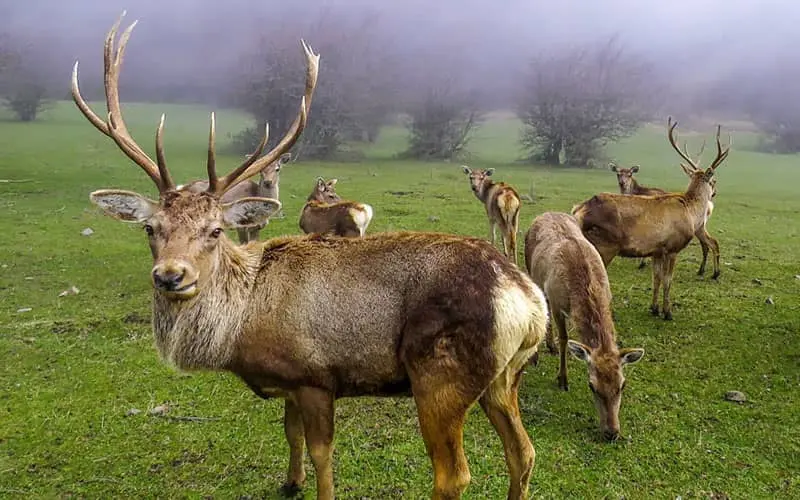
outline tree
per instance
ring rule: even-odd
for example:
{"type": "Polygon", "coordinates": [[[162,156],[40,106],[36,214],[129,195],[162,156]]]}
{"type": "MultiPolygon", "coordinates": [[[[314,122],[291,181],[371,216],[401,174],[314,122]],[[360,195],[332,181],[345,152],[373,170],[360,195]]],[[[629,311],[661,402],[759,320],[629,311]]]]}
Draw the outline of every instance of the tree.
{"type": "MultiPolygon", "coordinates": [[[[321,56],[319,82],[306,129],[297,148],[303,155],[316,158],[332,158],[351,140],[375,140],[380,127],[394,107],[391,99],[393,82],[392,59],[387,47],[378,35],[378,24],[373,16],[367,15],[357,21],[345,14],[327,10],[311,25],[299,26],[296,21],[270,31],[269,35],[258,40],[254,50],[241,61],[237,73],[233,101],[236,106],[252,114],[258,125],[255,129],[246,130],[235,139],[235,146],[243,151],[251,151],[257,142],[264,123],[269,122],[271,130],[285,131],[296,115],[303,83],[298,33],[313,33],[312,46],[321,56]]],[[[277,132],[270,141],[276,141],[281,132],[277,132]]]]}
{"type": "Polygon", "coordinates": [[[480,124],[481,114],[477,108],[474,96],[447,83],[443,84],[430,83],[428,87],[420,93],[418,100],[411,105],[408,111],[410,118],[407,125],[410,135],[408,149],[400,155],[409,158],[428,160],[450,160],[462,156],[473,133],[480,124]]]}
{"type": "Polygon", "coordinates": [[[49,59],[37,45],[32,43],[23,43],[19,40],[13,40],[7,36],[1,36],[0,41],[0,96],[7,107],[12,110],[20,121],[34,121],[39,113],[51,105],[48,99],[48,85],[50,80],[49,59]]]}
{"type": "Polygon", "coordinates": [[[582,47],[564,51],[551,56],[539,56],[531,62],[530,71],[526,78],[517,114],[526,126],[520,139],[529,159],[559,166],[563,154],[565,164],[588,167],[600,156],[602,148],[610,141],[614,141],[633,133],[647,117],[654,103],[648,93],[655,94],[649,65],[625,53],[615,37],[599,46],[582,47]]]}

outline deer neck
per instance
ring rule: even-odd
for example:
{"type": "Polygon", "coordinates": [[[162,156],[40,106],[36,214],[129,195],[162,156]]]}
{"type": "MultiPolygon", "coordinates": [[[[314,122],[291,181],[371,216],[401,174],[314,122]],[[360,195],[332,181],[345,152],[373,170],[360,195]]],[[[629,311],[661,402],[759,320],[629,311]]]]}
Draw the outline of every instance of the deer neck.
{"type": "Polygon", "coordinates": [[[223,369],[229,362],[241,332],[252,283],[257,272],[259,257],[257,251],[235,246],[225,237],[218,244],[208,274],[209,278],[195,297],[185,301],[174,301],[166,299],[160,292],[154,290],[153,309],[153,327],[156,345],[162,358],[179,369],[187,370],[198,369],[223,369]]]}
{"type": "Polygon", "coordinates": [[[705,221],[708,208],[708,204],[711,200],[712,196],[712,187],[706,182],[693,180],[688,187],[684,194],[684,198],[691,213],[696,221],[696,227],[700,222],[705,221]]]}
{"type": "Polygon", "coordinates": [[[483,202],[486,203],[489,197],[493,187],[495,186],[495,182],[489,179],[484,179],[475,193],[478,199],[483,202]]]}
{"type": "Polygon", "coordinates": [[[590,279],[590,283],[574,283],[580,287],[572,286],[573,290],[570,302],[570,318],[572,323],[578,331],[582,342],[596,349],[611,351],[616,349],[615,331],[609,298],[601,285],[595,281],[590,279]]]}

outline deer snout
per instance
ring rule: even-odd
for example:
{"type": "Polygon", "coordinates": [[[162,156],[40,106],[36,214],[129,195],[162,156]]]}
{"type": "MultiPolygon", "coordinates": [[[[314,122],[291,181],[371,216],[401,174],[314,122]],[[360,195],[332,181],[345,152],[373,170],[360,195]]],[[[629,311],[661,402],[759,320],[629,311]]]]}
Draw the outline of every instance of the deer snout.
{"type": "Polygon", "coordinates": [[[169,261],[171,262],[160,263],[154,266],[152,272],[152,277],[154,288],[167,292],[188,293],[192,292],[196,284],[196,280],[190,279],[186,279],[192,274],[187,264],[179,261],[169,261]]]}

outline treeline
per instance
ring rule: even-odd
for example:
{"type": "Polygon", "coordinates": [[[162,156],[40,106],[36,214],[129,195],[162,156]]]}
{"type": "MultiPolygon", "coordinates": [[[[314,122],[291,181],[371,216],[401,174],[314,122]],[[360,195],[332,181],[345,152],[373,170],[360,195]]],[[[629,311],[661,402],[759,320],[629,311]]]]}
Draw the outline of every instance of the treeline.
{"type": "MultiPolygon", "coordinates": [[[[375,141],[384,125],[400,121],[410,130],[407,150],[397,152],[400,157],[428,160],[456,160],[467,153],[470,139],[481,125],[487,111],[500,108],[514,110],[524,125],[519,138],[521,158],[531,162],[585,167],[603,165],[605,145],[635,132],[644,123],[671,114],[680,118],[699,113],[720,113],[752,121],[763,134],[762,149],[777,153],[800,152],[800,91],[793,83],[800,74],[797,56],[790,54],[762,63],[756,71],[728,71],[707,79],[688,79],[635,51],[620,37],[601,37],[588,42],[531,48],[527,54],[504,53],[501,46],[476,54],[464,49],[466,33],[442,37],[431,43],[410,44],[376,12],[366,11],[360,15],[326,10],[312,16],[287,18],[243,42],[235,54],[214,53],[211,41],[200,47],[188,43],[164,48],[152,42],[145,49],[129,49],[124,100],[210,104],[237,107],[253,116],[253,126],[234,137],[234,146],[243,153],[253,150],[267,121],[276,141],[295,117],[303,82],[300,36],[304,36],[317,52],[322,54],[320,78],[309,125],[297,150],[303,157],[325,159],[351,158],[359,153],[354,143],[375,141]],[[153,53],[164,56],[156,62],[163,67],[193,48],[210,53],[207,72],[187,64],[185,71],[162,72],[164,77],[152,78],[153,53]],[[149,58],[137,56],[135,50],[151,54],[149,58]]],[[[66,72],[70,55],[58,49],[58,41],[6,34],[0,36],[0,98],[20,121],[33,121],[53,100],[67,98],[66,72]]],[[[103,95],[89,75],[85,79],[88,98],[103,95]]]]}

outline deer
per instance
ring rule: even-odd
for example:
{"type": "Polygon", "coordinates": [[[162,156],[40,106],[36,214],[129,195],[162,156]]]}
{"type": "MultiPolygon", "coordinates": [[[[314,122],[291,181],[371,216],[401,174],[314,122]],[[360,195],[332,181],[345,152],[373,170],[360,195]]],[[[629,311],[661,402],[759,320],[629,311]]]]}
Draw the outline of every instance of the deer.
{"type": "MultiPolygon", "coordinates": [[[[628,168],[617,167],[613,162],[609,164],[611,171],[616,173],[621,194],[650,196],[664,194],[668,192],[659,188],[642,186],[633,177],[640,169],[639,164],[628,168]]],[[[697,274],[701,276],[705,274],[709,249],[712,248],[714,269],[712,279],[718,279],[720,274],[718,242],[707,231],[707,226],[706,224],[695,234],[701,247],[703,257],[697,274]]],[[[712,178],[711,182],[712,192],[711,199],[708,204],[708,211],[706,221],[710,218],[714,208],[713,200],[716,196],[716,178],[712,178]]],[[[700,159],[705,148],[705,140],[699,153],[691,162],[694,166],[700,159]]],[[[690,167],[681,162],[682,169],[691,177],[690,167]]],[[[646,267],[646,259],[642,258],[639,264],[639,269],[646,267]]],[[[684,143],[684,152],[687,147],[684,143]]]]}
{"type": "Polygon", "coordinates": [[[674,132],[678,122],[668,118],[668,138],[671,145],[690,166],[683,169],[691,173],[689,184],[684,192],[650,196],[634,196],[612,193],[601,193],[573,207],[571,213],[577,220],[584,235],[597,249],[607,267],[617,254],[626,257],[653,257],[652,282],[653,293],[650,311],[655,316],[662,314],[665,320],[672,320],[670,293],[672,279],[678,255],[704,226],[708,216],[708,204],[711,200],[713,189],[711,183],[716,170],[728,156],[732,143],[730,138],[726,148],[722,147],[720,140],[720,128],[718,124],[716,136],[717,156],[705,170],[701,168],[675,143],[674,132]],[[658,296],[663,291],[662,309],[659,313],[658,296]]]}
{"type": "Polygon", "coordinates": [[[421,432],[433,469],[433,499],[459,498],[471,480],[463,445],[463,429],[468,410],[478,403],[501,438],[510,477],[508,498],[526,498],[536,453],[520,417],[518,392],[524,367],[538,350],[549,320],[546,299],[532,280],[483,239],[439,233],[407,232],[378,233],[361,238],[343,238],[320,235],[291,235],[238,245],[229,240],[223,229],[249,227],[264,223],[281,207],[278,200],[251,196],[223,203],[223,195],[276,160],[296,143],[306,126],[319,71],[319,55],[301,39],[305,62],[305,86],[296,118],[276,145],[262,156],[269,128],[251,157],[225,175],[217,175],[215,147],[215,113],[211,114],[207,160],[208,188],[201,192],[176,188],[166,163],[163,147],[164,114],[156,130],[155,162],[133,139],[123,119],[118,90],[122,56],[135,23],[128,26],[116,40],[122,17],[118,18],[105,39],[104,78],[107,118],[100,118],[85,101],[79,89],[77,61],[72,72],[72,98],[83,115],[98,131],[112,139],[124,154],[147,174],[158,190],[158,200],[118,188],[93,191],[88,198],[108,216],[143,226],[152,254],[152,326],[156,349],[163,360],[180,371],[207,370],[233,373],[260,398],[284,398],[284,431],[290,449],[286,493],[303,487],[306,476],[303,457],[306,447],[316,474],[317,499],[334,497],[333,472],[334,408],[338,398],[366,396],[413,396],[421,432]]]}
{"type": "Polygon", "coordinates": [[[622,367],[638,362],[645,354],[642,348],[618,349],[611,305],[612,295],[606,270],[601,257],[595,248],[584,236],[575,218],[565,213],[545,212],[534,219],[524,238],[525,268],[533,280],[544,292],[552,319],[546,334],[546,343],[551,353],[556,353],[553,329],[558,329],[560,364],[557,380],[561,389],[568,391],[567,368],[567,351],[588,365],[589,385],[599,418],[601,433],[607,441],[616,441],[620,434],[619,415],[622,393],[626,385],[622,367]],[[580,341],[568,339],[566,324],[568,318],[579,333],[580,341]]]}
{"type": "Polygon", "coordinates": [[[471,188],[476,197],[483,203],[489,222],[489,238],[494,246],[496,239],[496,227],[500,226],[504,255],[517,265],[517,235],[519,224],[519,214],[521,202],[519,195],[513,187],[503,182],[495,182],[490,179],[494,172],[494,168],[484,169],[474,169],[462,164],[462,171],[468,176],[471,188]]]}
{"type": "Polygon", "coordinates": [[[347,237],[364,237],[367,228],[373,216],[373,210],[370,205],[351,201],[344,201],[335,193],[335,185],[338,179],[332,179],[326,182],[322,177],[318,177],[312,190],[301,212],[299,224],[304,233],[324,233],[347,237]]]}
{"type": "MultiPolygon", "coordinates": [[[[224,195],[221,201],[227,203],[247,197],[261,197],[279,200],[279,174],[283,165],[291,160],[291,153],[285,153],[275,161],[265,166],[259,173],[259,182],[248,180],[238,184],[224,195]]],[[[266,226],[264,224],[236,229],[241,245],[258,239],[260,231],[266,226]]],[[[183,185],[175,186],[179,190],[184,189],[196,192],[201,192],[208,189],[208,180],[196,180],[183,185]]],[[[280,210],[273,218],[279,218],[280,210]]],[[[247,155],[246,159],[249,159],[251,155],[247,155]]]]}

